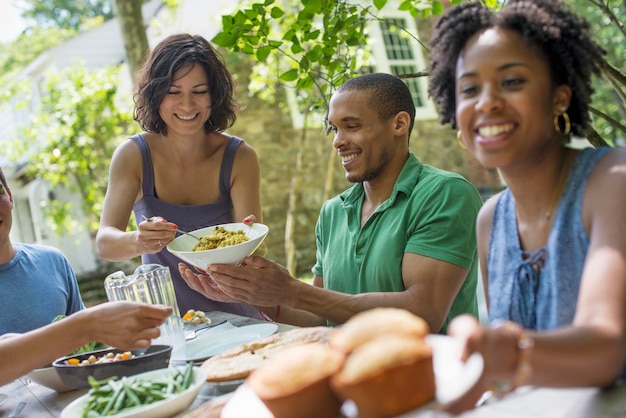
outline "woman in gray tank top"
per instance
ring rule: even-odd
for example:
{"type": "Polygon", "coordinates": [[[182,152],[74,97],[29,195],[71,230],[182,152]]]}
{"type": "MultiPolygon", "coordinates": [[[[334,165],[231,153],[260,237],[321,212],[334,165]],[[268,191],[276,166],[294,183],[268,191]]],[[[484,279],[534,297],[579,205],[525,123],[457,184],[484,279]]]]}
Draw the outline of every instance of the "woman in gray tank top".
{"type": "Polygon", "coordinates": [[[107,260],[124,261],[141,255],[143,263],[156,263],[169,267],[173,278],[179,309],[183,313],[190,309],[205,311],[217,310],[260,318],[260,312],[248,304],[234,303],[216,293],[216,300],[210,300],[188,286],[179,274],[179,260],[164,248],[176,235],[176,229],[191,230],[223,223],[238,222],[251,215],[262,222],[260,195],[260,168],[256,151],[242,140],[223,133],[235,123],[237,106],[233,94],[234,82],[222,58],[203,37],[184,34],[166,37],[152,51],[138,77],[138,90],[135,96],[135,118],[146,132],[134,136],[120,145],[112,157],[107,191],[96,241],[99,255],[107,260]],[[132,210],[138,227],[134,232],[126,229],[132,210]]]}

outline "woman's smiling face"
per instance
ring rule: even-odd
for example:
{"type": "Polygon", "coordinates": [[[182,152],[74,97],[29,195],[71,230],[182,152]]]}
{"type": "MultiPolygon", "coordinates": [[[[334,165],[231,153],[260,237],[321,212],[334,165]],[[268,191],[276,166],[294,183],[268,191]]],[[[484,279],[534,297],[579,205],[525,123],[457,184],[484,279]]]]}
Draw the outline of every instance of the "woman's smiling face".
{"type": "Polygon", "coordinates": [[[168,133],[175,132],[180,135],[187,135],[195,133],[199,131],[203,131],[205,123],[211,115],[211,98],[206,74],[204,68],[197,64],[192,67],[186,67],[177,72],[168,91],[163,98],[159,110],[159,114],[168,127],[168,133]]]}
{"type": "Polygon", "coordinates": [[[535,154],[553,141],[558,142],[554,137],[553,117],[561,106],[569,104],[569,96],[565,97],[562,90],[570,87],[562,86],[554,89],[547,60],[535,49],[526,45],[520,34],[514,31],[495,27],[478,33],[468,40],[457,61],[456,74],[456,119],[466,145],[483,166],[492,168],[505,166],[518,161],[526,155],[535,154]]]}

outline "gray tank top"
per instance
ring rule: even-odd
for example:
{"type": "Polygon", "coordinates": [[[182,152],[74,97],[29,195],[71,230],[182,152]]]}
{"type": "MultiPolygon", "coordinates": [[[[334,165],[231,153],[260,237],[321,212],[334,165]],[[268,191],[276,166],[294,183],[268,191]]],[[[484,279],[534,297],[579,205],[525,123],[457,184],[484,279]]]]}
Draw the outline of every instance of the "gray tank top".
{"type": "Polygon", "coordinates": [[[494,213],[487,265],[488,269],[490,310],[489,317],[490,321],[497,319],[511,320],[522,324],[526,329],[547,330],[569,325],[573,322],[585,258],[589,245],[589,238],[582,223],[582,202],[587,179],[596,164],[611,148],[605,147],[596,149],[591,148],[580,151],[572,168],[552,226],[546,246],[532,253],[521,250],[517,226],[514,197],[507,188],[498,199],[494,213]]]}
{"type": "MultiPolygon", "coordinates": [[[[231,137],[225,149],[220,171],[219,185],[220,191],[220,200],[216,203],[197,205],[183,205],[166,202],[159,199],[156,193],[153,168],[149,146],[143,134],[137,134],[131,138],[140,149],[142,160],[142,174],[143,178],[142,187],[143,198],[134,204],[133,211],[137,224],[143,221],[143,217],[160,216],[178,225],[181,230],[189,231],[219,224],[233,222],[232,203],[230,195],[230,178],[236,151],[243,140],[236,137],[231,137]]],[[[207,311],[222,311],[255,318],[261,318],[258,310],[247,304],[239,303],[227,303],[210,300],[188,287],[178,272],[178,263],[182,261],[164,249],[157,254],[142,254],[142,264],[154,263],[169,267],[173,281],[179,308],[182,315],[189,309],[207,311]]]]}

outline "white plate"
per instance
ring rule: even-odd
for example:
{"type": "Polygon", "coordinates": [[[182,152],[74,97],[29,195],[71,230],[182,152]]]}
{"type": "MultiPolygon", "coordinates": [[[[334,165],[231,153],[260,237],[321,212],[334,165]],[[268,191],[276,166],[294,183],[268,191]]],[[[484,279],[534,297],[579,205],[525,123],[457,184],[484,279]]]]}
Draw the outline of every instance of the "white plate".
{"type": "Polygon", "coordinates": [[[27,374],[26,377],[27,377],[34,382],[60,393],[69,391],[74,390],[63,383],[54,367],[46,367],[44,368],[36,369],[27,374]]]}
{"type": "Polygon", "coordinates": [[[238,327],[215,333],[206,330],[193,340],[189,341],[184,347],[185,353],[173,353],[172,357],[179,361],[188,361],[199,362],[235,346],[253,341],[270,335],[276,332],[279,327],[273,323],[264,323],[238,327]]]}
{"type": "Polygon", "coordinates": [[[4,394],[0,394],[0,405],[4,403],[8,398],[8,395],[4,394]]]}
{"type": "MultiPolygon", "coordinates": [[[[436,394],[435,400],[417,409],[399,416],[396,418],[415,418],[422,417],[425,411],[436,409],[459,398],[473,386],[481,376],[483,368],[483,357],[475,352],[464,364],[459,359],[460,348],[456,340],[444,335],[428,335],[427,340],[433,348],[433,366],[435,374],[436,394]]],[[[221,418],[239,418],[247,416],[257,418],[274,418],[273,415],[251,389],[244,383],[234,393],[223,409],[221,418]]],[[[356,409],[351,401],[346,401],[341,411],[350,418],[356,417],[356,409]]]]}
{"type": "MultiPolygon", "coordinates": [[[[171,417],[189,407],[196,397],[201,387],[205,383],[207,372],[198,367],[194,367],[192,383],[188,389],[170,398],[166,399],[144,406],[131,408],[119,414],[113,415],[110,418],[164,418],[171,417]]],[[[61,413],[61,418],[80,418],[87,403],[88,399],[88,393],[75,400],[63,409],[61,413]]],[[[135,375],[126,379],[138,379],[147,380],[151,378],[162,378],[175,373],[176,370],[183,371],[185,367],[170,367],[151,371],[135,375]]]]}
{"type": "Polygon", "coordinates": [[[210,322],[211,321],[210,325],[208,322],[195,324],[185,321],[183,321],[183,327],[185,332],[186,332],[194,330],[200,330],[214,327],[222,324],[226,322],[226,319],[213,319],[209,318],[210,322]]]}

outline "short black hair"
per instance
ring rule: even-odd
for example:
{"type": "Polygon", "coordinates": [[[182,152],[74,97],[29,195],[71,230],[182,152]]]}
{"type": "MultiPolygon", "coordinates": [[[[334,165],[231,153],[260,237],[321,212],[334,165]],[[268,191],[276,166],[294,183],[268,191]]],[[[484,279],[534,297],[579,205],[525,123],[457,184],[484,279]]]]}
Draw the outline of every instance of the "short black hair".
{"type": "Polygon", "coordinates": [[[378,113],[381,120],[385,121],[403,111],[407,112],[410,116],[410,123],[408,133],[409,137],[414,126],[415,114],[415,107],[410,90],[404,82],[399,78],[390,74],[382,73],[372,73],[359,76],[347,81],[337,88],[336,93],[356,90],[369,92],[369,103],[378,113]]]}
{"type": "Polygon", "coordinates": [[[526,44],[535,48],[544,56],[548,63],[553,85],[568,84],[572,90],[571,104],[567,111],[572,123],[572,134],[584,137],[584,126],[590,122],[589,105],[593,91],[591,84],[591,74],[600,74],[605,50],[590,38],[590,23],[577,15],[567,6],[559,0],[509,0],[499,12],[493,12],[477,2],[461,4],[447,11],[436,23],[430,44],[432,53],[429,68],[429,94],[437,104],[441,123],[450,124],[452,128],[457,129],[455,114],[456,64],[459,56],[467,41],[475,34],[489,28],[498,27],[518,32],[523,38],[526,44]]]}
{"type": "Polygon", "coordinates": [[[176,73],[183,68],[197,64],[202,66],[206,73],[208,80],[208,86],[211,97],[211,116],[205,124],[205,132],[221,132],[232,126],[236,119],[237,104],[234,97],[235,85],[232,76],[227,68],[223,58],[203,36],[182,33],[168,36],[155,47],[140,70],[138,76],[138,89],[134,97],[135,103],[134,118],[145,131],[167,134],[167,127],[159,114],[159,106],[173,81],[176,73]]]}

